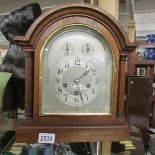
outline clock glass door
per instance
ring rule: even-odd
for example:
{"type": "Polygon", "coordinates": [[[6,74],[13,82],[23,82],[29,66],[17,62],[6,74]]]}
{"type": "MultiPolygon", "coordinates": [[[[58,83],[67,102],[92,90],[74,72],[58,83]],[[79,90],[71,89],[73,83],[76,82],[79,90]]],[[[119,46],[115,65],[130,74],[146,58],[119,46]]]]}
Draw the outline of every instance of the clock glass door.
{"type": "Polygon", "coordinates": [[[112,107],[113,93],[112,94],[113,86],[113,75],[115,65],[113,62],[113,54],[112,50],[109,45],[104,36],[100,34],[97,30],[87,26],[75,25],[70,25],[58,30],[49,36],[42,49],[40,56],[40,97],[40,115],[110,115],[112,111],[112,107]]]}

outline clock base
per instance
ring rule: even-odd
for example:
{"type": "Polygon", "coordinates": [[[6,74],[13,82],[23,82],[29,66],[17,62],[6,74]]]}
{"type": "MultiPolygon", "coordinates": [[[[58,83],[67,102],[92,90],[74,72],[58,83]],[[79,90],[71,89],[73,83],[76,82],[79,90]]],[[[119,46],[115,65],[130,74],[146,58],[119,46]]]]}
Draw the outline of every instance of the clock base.
{"type": "Polygon", "coordinates": [[[55,134],[55,141],[56,143],[63,142],[86,142],[105,141],[116,141],[129,140],[130,138],[130,129],[126,122],[125,121],[107,122],[99,126],[91,125],[93,126],[74,126],[54,125],[50,124],[31,121],[22,121],[17,128],[16,133],[16,142],[24,142],[29,144],[38,142],[38,139],[39,133],[51,133],[55,134]]]}

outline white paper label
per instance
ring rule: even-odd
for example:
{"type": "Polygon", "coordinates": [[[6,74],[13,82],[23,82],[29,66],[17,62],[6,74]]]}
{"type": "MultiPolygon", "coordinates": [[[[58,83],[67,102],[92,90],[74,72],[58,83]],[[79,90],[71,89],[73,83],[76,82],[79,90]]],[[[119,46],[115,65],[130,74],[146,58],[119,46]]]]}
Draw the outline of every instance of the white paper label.
{"type": "Polygon", "coordinates": [[[55,134],[49,133],[39,133],[38,142],[39,143],[53,144],[55,143],[55,134]]]}

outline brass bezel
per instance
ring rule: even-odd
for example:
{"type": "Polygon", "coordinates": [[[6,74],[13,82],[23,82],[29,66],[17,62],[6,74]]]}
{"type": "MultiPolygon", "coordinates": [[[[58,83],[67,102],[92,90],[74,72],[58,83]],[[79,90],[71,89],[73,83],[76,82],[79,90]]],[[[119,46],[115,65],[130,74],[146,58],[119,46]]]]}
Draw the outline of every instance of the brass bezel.
{"type": "Polygon", "coordinates": [[[99,31],[93,27],[85,24],[69,24],[65,26],[64,26],[60,28],[59,28],[49,35],[47,39],[45,41],[41,49],[40,55],[40,59],[39,74],[39,116],[53,116],[51,115],[56,116],[56,115],[61,116],[98,116],[96,115],[104,116],[108,116],[112,115],[113,108],[112,103],[115,103],[113,102],[116,97],[115,98],[113,91],[114,91],[113,87],[114,89],[114,77],[117,71],[116,69],[116,65],[113,49],[105,35],[104,35],[99,31]],[[41,91],[40,91],[42,88],[42,73],[43,75],[42,70],[43,70],[42,65],[42,57],[44,50],[45,47],[47,43],[51,38],[51,37],[54,38],[54,34],[55,36],[58,32],[59,33],[65,29],[69,27],[73,27],[74,26],[79,26],[92,29],[95,33],[95,30],[102,38],[104,38],[109,47],[111,51],[112,57],[112,64],[113,62],[112,67],[113,65],[112,72],[112,85],[111,92],[112,90],[111,97],[111,101],[110,106],[111,108],[110,113],[105,114],[101,113],[85,113],[87,114],[79,113],[75,114],[75,113],[64,114],[58,113],[46,114],[41,113],[42,105],[40,102],[41,102],[41,91]]]}

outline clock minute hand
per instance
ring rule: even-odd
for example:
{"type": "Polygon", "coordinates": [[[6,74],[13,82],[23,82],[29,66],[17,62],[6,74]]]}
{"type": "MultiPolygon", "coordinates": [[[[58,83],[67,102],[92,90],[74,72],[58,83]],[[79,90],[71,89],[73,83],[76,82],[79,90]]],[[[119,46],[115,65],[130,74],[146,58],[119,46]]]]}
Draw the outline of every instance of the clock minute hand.
{"type": "Polygon", "coordinates": [[[81,78],[82,78],[88,74],[90,72],[91,68],[90,69],[84,72],[79,78],[74,80],[75,84],[77,85],[80,96],[82,102],[84,105],[84,103],[81,91],[79,86],[79,82],[81,78]]]}
{"type": "Polygon", "coordinates": [[[86,71],[77,79],[75,80],[79,82],[76,83],[79,83],[80,79],[87,75],[90,71],[92,68],[90,68],[90,69],[86,71]]]}
{"type": "Polygon", "coordinates": [[[84,104],[84,103],[81,91],[79,85],[79,81],[80,80],[76,79],[74,81],[78,89],[78,93],[79,92],[82,103],[84,104]]]}

